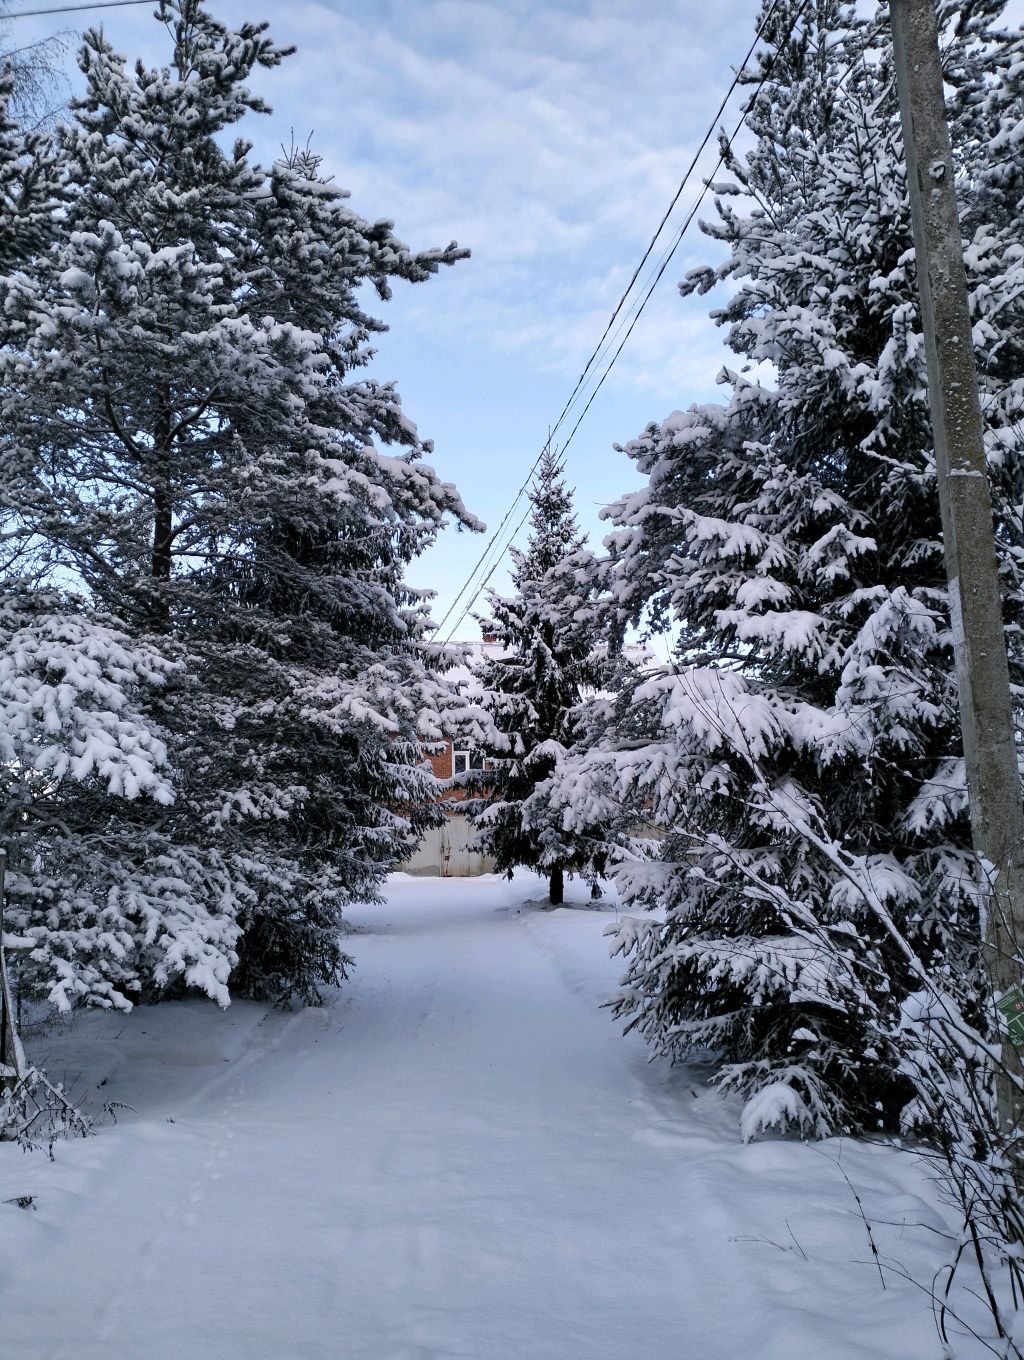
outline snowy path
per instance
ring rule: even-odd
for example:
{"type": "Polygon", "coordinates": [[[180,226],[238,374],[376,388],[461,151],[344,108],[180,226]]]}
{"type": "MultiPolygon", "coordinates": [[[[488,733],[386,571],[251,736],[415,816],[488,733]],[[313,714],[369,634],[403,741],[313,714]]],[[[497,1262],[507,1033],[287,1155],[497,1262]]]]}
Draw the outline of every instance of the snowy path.
{"type": "MultiPolygon", "coordinates": [[[[352,947],[359,969],[332,1007],[285,1016],[245,1004],[222,1015],[196,1002],[83,1021],[54,1043],[51,1073],[64,1061],[137,1110],[91,1140],[58,1146],[55,1163],[0,1147],[0,1199],[34,1193],[36,1213],[0,1203],[0,1354],[6,1360],[651,1360],[923,1360],[940,1354],[926,1301],[909,1285],[880,1286],[850,1192],[822,1152],[790,1143],[736,1144],[734,1109],[684,1079],[648,1065],[640,1042],[625,1039],[595,1002],[615,984],[598,912],[515,910],[538,885],[484,880],[439,883],[395,877],[387,908],[364,908],[352,947]]],[[[894,1222],[936,1221],[912,1160],[884,1150],[831,1143],[872,1211],[894,1222]]],[[[883,1227],[885,1247],[924,1278],[937,1262],[929,1233],[883,1227]]]]}

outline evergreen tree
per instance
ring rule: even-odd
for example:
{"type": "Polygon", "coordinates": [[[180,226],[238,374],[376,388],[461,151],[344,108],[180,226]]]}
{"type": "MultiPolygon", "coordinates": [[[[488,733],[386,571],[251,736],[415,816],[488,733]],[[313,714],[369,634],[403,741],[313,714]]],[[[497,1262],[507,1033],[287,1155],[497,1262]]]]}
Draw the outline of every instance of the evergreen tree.
{"type": "Polygon", "coordinates": [[[546,784],[560,758],[578,734],[583,696],[598,687],[605,669],[589,607],[593,576],[584,538],[578,530],[569,489],[560,474],[559,460],[549,447],[543,455],[531,492],[530,535],[525,553],[512,547],[514,596],[506,599],[491,593],[492,618],[482,624],[485,634],[494,633],[505,650],[501,655],[488,659],[482,669],[483,704],[491,723],[489,770],[481,776],[488,796],[474,807],[482,847],[495,857],[497,871],[509,873],[519,865],[543,870],[548,875],[550,902],[563,901],[564,874],[591,868],[591,856],[585,839],[565,833],[546,784]]]}
{"type": "MultiPolygon", "coordinates": [[[[704,229],[728,246],[724,264],[688,276],[684,293],[736,279],[736,292],[715,316],[745,368],[720,375],[729,397],[653,424],[627,448],[648,485],[612,506],[615,589],[623,617],[677,628],[677,664],[649,674],[627,695],[616,727],[565,765],[564,800],[581,805],[599,789],[652,815],[664,837],[656,844],[620,843],[617,875],[627,904],[664,910],[663,919],[624,922],[615,945],[629,960],[618,1010],[663,1054],[714,1053],[720,1083],[745,1095],[744,1134],[787,1123],[812,1134],[893,1123],[914,1098],[902,1052],[919,978],[885,922],[890,920],[971,1017],[979,1019],[979,870],[971,851],[937,495],[900,132],[885,27],[870,26],[837,0],[775,6],[748,118],[756,145],[744,160],[729,152],[732,186],[717,185],[717,220],[704,229]]],[[[963,178],[967,247],[1012,658],[1020,675],[1022,304],[1020,169],[992,165],[1022,113],[1012,42],[992,32],[998,4],[945,6],[944,54],[954,85],[953,134],[963,178]]]]}
{"type": "MultiPolygon", "coordinates": [[[[421,281],[465,254],[455,247],[413,254],[385,222],[365,223],[321,175],[314,155],[292,153],[266,172],[252,162],[246,141],[222,150],[224,131],[264,105],[245,86],[254,67],[275,68],[286,55],[257,24],[223,27],[194,0],[164,1],[157,12],[173,40],[168,68],[130,70],[98,31],[87,33],[80,59],[87,85],[59,139],[73,193],[58,246],[2,282],[6,329],[0,363],[4,408],[0,453],[7,521],[31,543],[34,581],[77,580],[91,603],[166,662],[166,683],[145,693],[145,718],[166,746],[175,799],[159,807],[136,799],[115,866],[80,854],[80,835],[50,846],[54,875],[45,892],[26,852],[14,876],[22,929],[38,936],[39,985],[52,985],[48,962],[103,903],[123,996],[158,994],[185,982],[226,1001],[228,984],[251,995],[307,997],[345,972],[338,934],[343,904],[374,897],[383,876],[437,812],[419,742],[438,738],[446,692],[420,659],[427,606],[402,580],[405,566],[432,538],[447,515],[472,524],[455,491],[420,460],[425,451],[392,386],[360,376],[381,323],[364,313],[356,294],[368,282],[386,300],[392,278],[421,281]],[[180,922],[179,941],[168,951],[169,922],[180,922]]],[[[127,813],[120,805],[103,813],[120,826],[127,813]]],[[[80,995],[97,996],[80,977],[80,995]]]]}
{"type": "Polygon", "coordinates": [[[117,623],[67,596],[7,583],[0,596],[0,844],[14,852],[14,872],[8,876],[7,929],[21,930],[35,941],[30,972],[45,979],[49,1000],[64,1011],[85,997],[102,1006],[122,1005],[138,970],[137,956],[145,950],[152,974],[188,970],[196,984],[221,997],[214,949],[204,950],[191,910],[171,882],[158,886],[160,865],[140,866],[134,841],[148,815],[161,815],[175,798],[165,744],[146,712],[146,700],[169,679],[175,668],[154,647],[126,635],[117,623]],[[162,899],[159,910],[143,901],[142,879],[146,873],[149,897],[162,899]]]}

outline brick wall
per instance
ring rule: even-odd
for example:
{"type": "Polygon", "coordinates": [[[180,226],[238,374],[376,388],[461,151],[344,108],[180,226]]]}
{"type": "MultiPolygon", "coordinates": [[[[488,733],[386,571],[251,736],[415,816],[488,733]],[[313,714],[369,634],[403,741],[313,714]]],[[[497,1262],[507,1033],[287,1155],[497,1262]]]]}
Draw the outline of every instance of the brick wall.
{"type": "Polygon", "coordinates": [[[451,741],[447,741],[443,751],[428,756],[434,776],[440,779],[448,779],[452,777],[452,760],[453,746],[451,741]]]}

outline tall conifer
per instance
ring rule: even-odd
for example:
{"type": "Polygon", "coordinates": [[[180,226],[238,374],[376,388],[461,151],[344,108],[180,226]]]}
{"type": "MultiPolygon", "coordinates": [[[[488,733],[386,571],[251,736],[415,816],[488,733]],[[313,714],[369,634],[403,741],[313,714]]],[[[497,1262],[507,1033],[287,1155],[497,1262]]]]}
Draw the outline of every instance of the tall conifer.
{"type": "MultiPolygon", "coordinates": [[[[456,492],[420,460],[426,451],[392,386],[361,375],[382,325],[363,310],[356,295],[367,282],[386,300],[393,278],[419,282],[466,253],[454,247],[414,254],[395,237],[389,222],[364,222],[308,154],[288,154],[267,172],[253,163],[245,140],[225,151],[225,133],[247,114],[267,110],[245,83],[255,68],[275,68],[287,55],[257,23],[226,28],[195,0],[161,1],[158,15],[171,37],[168,67],[129,67],[97,30],[86,34],[80,60],[87,88],[59,136],[72,192],[57,245],[5,279],[0,462],[8,524],[30,535],[35,581],[71,580],[124,631],[166,660],[161,687],[144,692],[146,718],[167,748],[173,802],[112,807],[64,842],[52,831],[45,894],[31,856],[21,856],[15,880],[23,928],[37,935],[40,981],[62,949],[75,971],[73,939],[83,919],[106,920],[121,996],[158,993],[185,982],[226,1001],[229,984],[252,994],[310,997],[345,970],[337,930],[344,903],[369,896],[436,811],[418,742],[438,736],[444,695],[419,658],[426,606],[403,582],[403,569],[450,515],[470,523],[456,492]]],[[[83,975],[81,995],[97,995],[83,975]]]]}
{"type": "Polygon", "coordinates": [[[540,869],[548,876],[550,901],[556,905],[563,900],[564,874],[589,867],[590,855],[581,840],[564,832],[558,811],[547,796],[546,784],[565,749],[574,742],[582,719],[580,706],[586,692],[597,688],[604,671],[591,614],[586,606],[592,587],[591,559],[573,513],[571,493],[562,476],[557,456],[548,448],[542,457],[531,493],[530,535],[526,552],[512,548],[514,597],[490,596],[492,618],[483,624],[485,633],[494,633],[503,650],[483,666],[484,704],[493,725],[489,770],[480,777],[488,787],[486,801],[476,810],[482,846],[496,858],[499,873],[521,866],[540,869]]]}

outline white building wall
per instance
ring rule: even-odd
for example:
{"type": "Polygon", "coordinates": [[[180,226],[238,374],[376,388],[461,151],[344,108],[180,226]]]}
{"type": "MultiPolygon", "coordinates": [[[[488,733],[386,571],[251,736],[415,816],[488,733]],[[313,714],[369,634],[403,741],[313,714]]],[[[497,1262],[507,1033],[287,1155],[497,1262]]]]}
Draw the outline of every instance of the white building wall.
{"type": "Polygon", "coordinates": [[[448,816],[442,826],[429,829],[417,851],[410,859],[399,866],[402,871],[413,875],[455,877],[477,876],[493,871],[495,860],[491,857],[469,847],[474,833],[466,816],[456,814],[448,816]]]}

